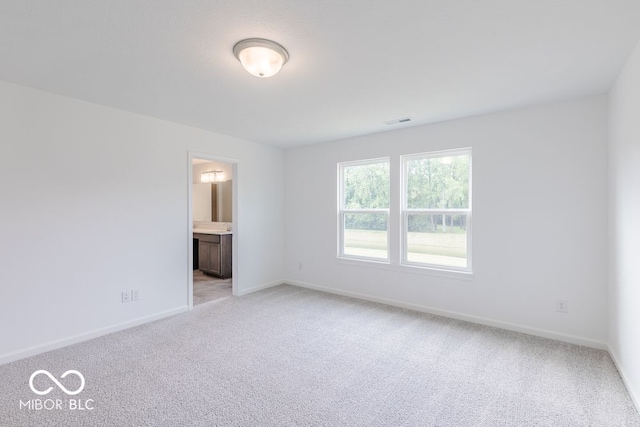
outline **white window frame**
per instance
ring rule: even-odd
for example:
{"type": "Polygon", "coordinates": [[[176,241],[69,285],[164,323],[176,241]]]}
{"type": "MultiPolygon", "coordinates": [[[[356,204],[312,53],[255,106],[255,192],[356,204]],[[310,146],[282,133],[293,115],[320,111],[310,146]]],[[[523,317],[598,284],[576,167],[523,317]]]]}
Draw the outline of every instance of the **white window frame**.
{"type": "Polygon", "coordinates": [[[402,182],[401,197],[401,265],[407,266],[441,270],[456,271],[468,273],[472,272],[472,148],[457,149],[419,153],[400,156],[402,182]],[[408,187],[408,173],[407,162],[416,159],[428,159],[446,157],[458,156],[461,155],[469,155],[469,205],[467,209],[410,209],[407,207],[408,197],[407,193],[408,187]],[[408,219],[410,214],[439,215],[466,215],[467,259],[467,266],[463,267],[408,261],[408,219]]]}
{"type": "MultiPolygon", "coordinates": [[[[348,167],[359,166],[381,163],[388,163],[391,175],[391,158],[387,157],[380,158],[342,162],[338,163],[338,220],[338,258],[353,260],[359,260],[389,264],[390,260],[391,249],[390,226],[390,208],[382,209],[345,209],[344,169],[348,167]],[[345,220],[348,213],[367,214],[385,214],[387,219],[387,244],[387,258],[368,257],[344,253],[345,220]]],[[[391,195],[391,176],[389,178],[389,190],[391,195]]]]}

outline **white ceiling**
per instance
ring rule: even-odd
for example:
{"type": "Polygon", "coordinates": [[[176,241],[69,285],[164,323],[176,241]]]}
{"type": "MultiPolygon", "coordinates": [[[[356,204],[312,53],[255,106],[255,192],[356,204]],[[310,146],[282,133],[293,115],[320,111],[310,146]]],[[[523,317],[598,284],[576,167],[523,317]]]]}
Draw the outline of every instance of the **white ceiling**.
{"type": "Polygon", "coordinates": [[[607,91],[640,37],[640,0],[283,0],[55,0],[1,0],[0,5],[0,79],[159,118],[282,147],[324,141],[598,93],[607,91]],[[235,42],[248,37],[270,38],[286,46],[291,58],[278,76],[260,80],[246,73],[231,52],[235,42]],[[413,119],[411,123],[389,126],[382,122],[407,116],[413,119]]]}

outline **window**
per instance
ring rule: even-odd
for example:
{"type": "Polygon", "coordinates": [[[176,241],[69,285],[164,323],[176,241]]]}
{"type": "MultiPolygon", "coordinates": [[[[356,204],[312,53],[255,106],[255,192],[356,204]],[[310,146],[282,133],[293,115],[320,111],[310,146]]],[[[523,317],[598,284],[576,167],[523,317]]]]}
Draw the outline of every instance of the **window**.
{"type": "Polygon", "coordinates": [[[471,234],[471,149],[402,156],[403,183],[402,236],[403,245],[402,264],[434,267],[467,271],[471,270],[470,242],[471,234]]]}
{"type": "Polygon", "coordinates": [[[406,155],[393,158],[372,159],[338,164],[339,184],[338,217],[338,257],[348,262],[376,261],[378,267],[400,269],[422,267],[424,272],[430,269],[438,274],[465,276],[472,271],[471,252],[472,199],[471,195],[472,165],[470,148],[406,155]]]}
{"type": "Polygon", "coordinates": [[[389,158],[339,164],[340,197],[339,202],[339,257],[356,258],[383,261],[389,261],[389,237],[390,179],[389,158]]]}

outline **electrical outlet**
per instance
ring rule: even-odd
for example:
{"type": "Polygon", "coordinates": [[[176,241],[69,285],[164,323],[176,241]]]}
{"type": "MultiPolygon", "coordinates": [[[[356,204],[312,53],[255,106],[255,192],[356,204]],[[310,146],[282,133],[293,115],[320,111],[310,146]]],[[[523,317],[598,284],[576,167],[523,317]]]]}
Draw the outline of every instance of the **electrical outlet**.
{"type": "Polygon", "coordinates": [[[299,270],[303,270],[303,263],[301,262],[299,262],[298,267],[299,270]]]}
{"type": "Polygon", "coordinates": [[[132,290],[131,291],[131,301],[136,301],[140,299],[140,292],[138,289],[134,289],[132,290]]]}
{"type": "Polygon", "coordinates": [[[559,299],[556,304],[556,309],[558,312],[567,313],[568,311],[568,304],[567,300],[559,299]]]}
{"type": "Polygon", "coordinates": [[[130,295],[128,291],[122,291],[122,303],[126,303],[130,301],[130,295]]]}

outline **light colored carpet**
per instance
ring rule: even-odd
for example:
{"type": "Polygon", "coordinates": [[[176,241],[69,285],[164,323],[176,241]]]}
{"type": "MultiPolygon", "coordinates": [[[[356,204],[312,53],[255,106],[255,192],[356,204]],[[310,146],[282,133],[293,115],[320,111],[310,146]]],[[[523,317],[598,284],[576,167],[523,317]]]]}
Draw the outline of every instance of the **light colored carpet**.
{"type": "MultiPolygon", "coordinates": [[[[184,314],[13,363],[0,367],[0,425],[5,426],[453,426],[640,426],[640,419],[607,352],[284,285],[241,297],[232,297],[199,306],[184,314]],[[40,391],[52,385],[55,389],[42,399],[93,399],[93,411],[19,409],[19,401],[37,398],[28,386],[30,374],[39,369],[48,369],[57,379],[69,368],[83,372],[87,386],[78,396],[67,396],[49,379],[40,375],[36,384],[40,391]]],[[[71,377],[60,380],[70,391],[79,386],[71,377]]]]}

